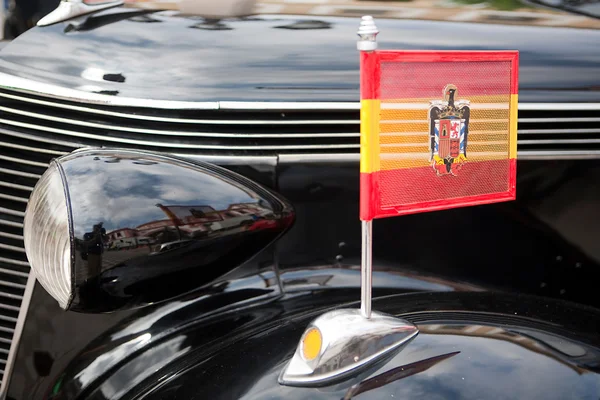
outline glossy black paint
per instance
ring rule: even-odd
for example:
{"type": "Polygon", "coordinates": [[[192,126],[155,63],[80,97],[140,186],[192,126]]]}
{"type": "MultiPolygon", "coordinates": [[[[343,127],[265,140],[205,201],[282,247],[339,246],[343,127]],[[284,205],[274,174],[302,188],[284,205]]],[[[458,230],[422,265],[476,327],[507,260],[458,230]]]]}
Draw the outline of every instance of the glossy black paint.
{"type": "MultiPolygon", "coordinates": [[[[198,29],[199,19],[165,13],[142,14],[127,8],[116,8],[86,17],[28,31],[2,50],[1,71],[43,82],[90,92],[109,93],[117,96],[159,100],[206,101],[359,101],[358,53],[355,46],[358,18],[321,17],[259,16],[221,21],[228,29],[198,29]],[[306,29],[280,29],[315,19],[323,23],[301,25],[306,29]],[[116,82],[103,79],[106,74],[119,74],[125,81],[116,82]]],[[[379,42],[382,49],[495,50],[520,50],[519,101],[524,102],[599,102],[598,79],[600,30],[551,27],[387,19],[379,18],[377,24],[381,32],[379,42]]]]}
{"type": "MultiPolygon", "coordinates": [[[[224,293],[197,292],[176,300],[136,310],[94,315],[64,312],[39,285],[34,292],[8,396],[15,399],[46,398],[58,382],[63,382],[63,398],[85,398],[105,380],[104,391],[128,390],[153,373],[147,366],[161,359],[172,360],[202,346],[212,338],[212,329],[200,329],[186,342],[187,334],[175,335],[173,340],[166,340],[167,335],[181,327],[190,327],[205,316],[212,318],[227,308],[233,321],[244,321],[244,314],[234,312],[236,301],[253,298],[260,302],[271,298],[271,306],[303,312],[313,311],[359,299],[360,226],[356,218],[358,211],[358,171],[355,164],[281,162],[277,165],[227,165],[233,169],[275,188],[294,204],[296,219],[294,226],[276,243],[217,283],[238,282],[224,285],[224,293]],[[295,298],[293,308],[289,302],[273,303],[281,293],[274,273],[279,270],[284,291],[295,298]],[[52,361],[46,369],[31,368],[41,352],[52,361]],[[240,288],[253,289],[245,294],[227,294],[240,288]],[[147,334],[153,339],[140,344],[135,340],[147,334]]],[[[596,204],[600,191],[600,169],[595,161],[519,162],[518,201],[508,203],[381,220],[374,225],[374,294],[378,296],[419,291],[433,292],[409,303],[413,308],[406,311],[444,309],[435,301],[440,292],[495,290],[500,289],[563,299],[599,306],[596,288],[596,271],[600,268],[597,242],[600,217],[596,204]],[[459,259],[442,257],[443,252],[453,250],[436,240],[437,251],[428,251],[432,239],[430,228],[439,224],[451,224],[461,231],[467,251],[459,259]]],[[[573,314],[569,322],[569,309],[554,300],[537,300],[532,304],[527,296],[517,297],[503,309],[504,296],[490,297],[477,310],[497,311],[509,315],[533,316],[548,305],[548,312],[539,317],[550,322],[563,321],[573,334],[583,331],[598,332],[596,317],[573,314]]],[[[297,337],[290,337],[282,351],[291,351],[306,325],[293,322],[297,337]]],[[[254,362],[243,373],[245,387],[254,384],[252,372],[256,370],[254,362]]],[[[238,329],[234,323],[216,334],[245,335],[245,329],[238,329]]],[[[282,330],[281,337],[262,336],[264,341],[276,346],[285,334],[282,330]]],[[[223,360],[217,370],[224,374],[236,371],[223,360]]],[[[235,397],[234,386],[221,387],[223,396],[235,397]]],[[[490,355],[485,361],[501,369],[507,364],[497,363],[490,355]]],[[[285,325],[290,321],[282,316],[274,325],[285,325]]],[[[433,352],[422,356],[426,358],[441,355],[433,352]]],[[[174,361],[175,368],[188,368],[178,363],[174,361]]],[[[583,380],[591,374],[577,375],[583,380]]],[[[275,385],[276,372],[271,373],[275,385]]]]}
{"type": "MultiPolygon", "coordinates": [[[[600,233],[595,227],[600,221],[600,212],[596,206],[600,190],[600,169],[596,161],[522,161],[518,163],[517,201],[492,205],[466,208],[377,220],[373,225],[373,245],[374,285],[384,287],[392,284],[395,274],[402,269],[442,277],[460,287],[461,282],[489,289],[508,290],[560,298],[600,307],[594,276],[600,265],[600,249],[597,244],[600,233]],[[432,231],[444,226],[454,227],[461,237],[461,246],[451,241],[438,240],[432,231]]],[[[278,165],[279,191],[295,205],[296,225],[278,243],[279,265],[285,290],[305,289],[319,286],[320,282],[336,287],[359,287],[360,245],[360,223],[357,218],[359,206],[358,182],[359,172],[354,164],[293,162],[278,165]],[[307,283],[294,278],[294,270],[314,266],[316,271],[307,283]],[[355,269],[355,274],[335,269],[341,266],[355,269]],[[313,232],[307,238],[302,232],[313,232]]],[[[454,290],[442,284],[437,290],[454,290]]]]}
{"type": "Polygon", "coordinates": [[[71,310],[87,312],[104,312],[140,306],[168,299],[202,287],[237,267],[266,247],[291,226],[294,218],[293,209],[287,201],[247,179],[231,172],[208,164],[199,164],[154,154],[120,150],[83,150],[58,159],[68,189],[72,219],[74,257],[73,278],[74,296],[69,306],[71,310]]]}
{"type": "MultiPolygon", "coordinates": [[[[600,321],[598,310],[533,297],[484,293],[439,293],[392,296],[374,302],[377,309],[409,319],[418,325],[420,334],[387,363],[380,365],[358,383],[352,380],[328,388],[297,388],[282,386],[277,383],[277,376],[294,351],[299,337],[310,320],[321,313],[322,309],[300,313],[293,309],[302,298],[291,298],[238,313],[238,320],[245,325],[243,334],[226,334],[230,320],[227,316],[208,323],[211,337],[216,330],[224,333],[220,340],[205,342],[197,330],[175,335],[171,338],[169,354],[185,353],[179,363],[174,363],[152,376],[130,393],[128,398],[161,399],[240,398],[303,399],[390,398],[476,399],[488,398],[596,399],[600,393],[600,344],[596,329],[600,321]]],[[[107,399],[111,388],[131,377],[138,360],[131,360],[128,369],[122,368],[96,389],[90,399],[107,399]]],[[[314,295],[310,300],[318,308],[324,299],[314,295]]],[[[140,356],[149,360],[152,354],[140,356]]]]}

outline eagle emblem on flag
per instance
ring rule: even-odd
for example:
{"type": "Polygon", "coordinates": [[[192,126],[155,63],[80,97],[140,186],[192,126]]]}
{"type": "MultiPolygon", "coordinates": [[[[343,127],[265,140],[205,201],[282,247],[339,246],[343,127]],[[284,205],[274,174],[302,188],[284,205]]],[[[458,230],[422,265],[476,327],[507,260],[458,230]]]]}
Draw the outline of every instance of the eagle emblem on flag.
{"type": "Polygon", "coordinates": [[[430,102],[429,115],[429,136],[430,158],[431,166],[438,176],[447,175],[455,175],[455,173],[467,159],[467,149],[470,114],[470,102],[467,100],[456,100],[458,90],[456,85],[452,84],[448,84],[443,88],[444,101],[434,100],[430,102]]]}

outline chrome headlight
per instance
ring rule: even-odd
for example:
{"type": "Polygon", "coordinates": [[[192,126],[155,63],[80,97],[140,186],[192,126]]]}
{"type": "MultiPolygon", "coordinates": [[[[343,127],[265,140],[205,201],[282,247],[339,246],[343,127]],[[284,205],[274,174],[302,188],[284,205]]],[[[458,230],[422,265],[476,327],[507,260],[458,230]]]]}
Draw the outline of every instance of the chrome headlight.
{"type": "Polygon", "coordinates": [[[41,285],[55,298],[63,309],[67,308],[71,297],[72,251],[67,194],[59,164],[53,162],[37,183],[28,202],[24,220],[24,245],[32,269],[41,285]]]}

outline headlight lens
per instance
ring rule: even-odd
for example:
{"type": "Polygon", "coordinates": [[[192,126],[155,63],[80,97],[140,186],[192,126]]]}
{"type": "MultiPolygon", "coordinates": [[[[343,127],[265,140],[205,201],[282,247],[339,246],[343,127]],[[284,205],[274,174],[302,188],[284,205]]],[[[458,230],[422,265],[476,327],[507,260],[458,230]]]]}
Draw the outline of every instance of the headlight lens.
{"type": "Polygon", "coordinates": [[[36,185],[29,199],[24,220],[24,245],[31,267],[40,283],[59,303],[62,308],[66,309],[70,301],[71,285],[71,245],[67,204],[63,182],[60,173],[56,164],[52,163],[36,185]]]}

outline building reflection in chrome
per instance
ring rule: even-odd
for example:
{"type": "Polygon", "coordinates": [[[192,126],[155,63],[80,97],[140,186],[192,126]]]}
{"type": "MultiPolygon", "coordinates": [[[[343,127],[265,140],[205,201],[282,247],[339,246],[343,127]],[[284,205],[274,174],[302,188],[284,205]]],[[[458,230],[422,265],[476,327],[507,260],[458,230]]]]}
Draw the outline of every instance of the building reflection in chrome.
{"type": "Polygon", "coordinates": [[[70,201],[74,249],[74,296],[69,308],[87,312],[104,312],[162,301],[204,286],[234,269],[265,248],[290,227],[294,219],[293,209],[289,203],[276,194],[241,176],[215,166],[155,154],[136,151],[94,149],[75,152],[58,160],[63,170],[70,201]]]}

